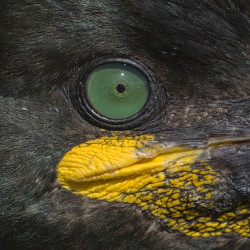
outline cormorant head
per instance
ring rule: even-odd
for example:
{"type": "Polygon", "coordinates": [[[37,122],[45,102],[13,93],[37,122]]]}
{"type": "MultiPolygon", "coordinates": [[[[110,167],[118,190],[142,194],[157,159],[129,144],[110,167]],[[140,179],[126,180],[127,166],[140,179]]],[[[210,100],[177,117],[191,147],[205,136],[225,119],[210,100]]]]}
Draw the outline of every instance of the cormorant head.
{"type": "Polygon", "coordinates": [[[247,1],[208,0],[168,1],[159,0],[131,1],[79,1],[5,1],[0,16],[1,27],[0,94],[1,109],[0,130],[1,141],[0,150],[1,170],[0,249],[235,249],[247,249],[250,245],[250,61],[250,15],[247,1]]]}

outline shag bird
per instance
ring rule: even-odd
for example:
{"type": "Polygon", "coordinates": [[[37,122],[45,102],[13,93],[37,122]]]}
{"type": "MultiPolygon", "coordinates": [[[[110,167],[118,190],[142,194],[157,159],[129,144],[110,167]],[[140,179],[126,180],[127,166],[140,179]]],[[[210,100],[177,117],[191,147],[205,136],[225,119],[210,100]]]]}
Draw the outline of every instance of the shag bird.
{"type": "Polygon", "coordinates": [[[0,125],[0,177],[0,249],[137,249],[250,249],[250,56],[250,9],[248,0],[147,0],[143,1],[127,0],[120,1],[58,0],[7,0],[1,2],[0,27],[0,108],[1,112],[0,125]]]}

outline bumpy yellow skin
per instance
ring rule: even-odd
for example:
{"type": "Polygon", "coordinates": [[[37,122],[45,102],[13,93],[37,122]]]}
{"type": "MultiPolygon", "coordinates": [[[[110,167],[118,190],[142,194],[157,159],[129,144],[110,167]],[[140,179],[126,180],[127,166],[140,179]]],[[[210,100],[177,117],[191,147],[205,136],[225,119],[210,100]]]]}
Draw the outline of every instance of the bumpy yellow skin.
{"type": "Polygon", "coordinates": [[[162,144],[155,142],[153,136],[147,136],[127,137],[114,137],[110,138],[106,137],[90,141],[75,147],[65,155],[58,165],[58,181],[63,188],[67,189],[79,194],[95,199],[104,200],[110,202],[120,202],[133,204],[137,204],[141,209],[150,211],[152,215],[161,220],[169,227],[173,230],[181,231],[187,235],[194,237],[205,237],[221,235],[223,233],[236,232],[242,236],[246,237],[250,237],[250,212],[248,208],[244,207],[238,207],[233,211],[222,213],[218,216],[214,216],[197,208],[197,204],[209,204],[215,191],[213,185],[219,182],[219,178],[210,166],[205,163],[200,163],[199,159],[204,151],[204,149],[195,149],[179,147],[172,145],[162,144]],[[193,167],[195,162],[199,162],[199,166],[193,167]]]}

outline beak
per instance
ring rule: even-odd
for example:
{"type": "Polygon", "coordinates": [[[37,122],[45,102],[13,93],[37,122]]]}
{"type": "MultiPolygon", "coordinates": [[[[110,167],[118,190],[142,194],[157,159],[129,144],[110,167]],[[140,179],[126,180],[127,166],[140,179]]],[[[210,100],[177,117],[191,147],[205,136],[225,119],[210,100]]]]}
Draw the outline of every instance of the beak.
{"type": "MultiPolygon", "coordinates": [[[[233,179],[232,173],[237,171],[238,164],[231,164],[233,151],[237,155],[245,153],[245,161],[248,165],[247,171],[249,172],[249,162],[250,136],[238,137],[211,138],[197,147],[186,143],[167,142],[164,138],[151,135],[130,137],[105,137],[90,141],[72,148],[62,159],[58,165],[58,174],[57,179],[61,187],[92,199],[104,200],[108,202],[118,202],[135,204],[142,209],[148,211],[156,218],[162,221],[173,230],[177,230],[194,237],[205,237],[218,235],[234,231],[245,237],[250,237],[249,221],[250,217],[249,203],[243,198],[247,188],[243,183],[239,185],[238,192],[235,187],[239,184],[239,178],[233,179]]],[[[249,178],[242,181],[249,185],[249,178]]]]}

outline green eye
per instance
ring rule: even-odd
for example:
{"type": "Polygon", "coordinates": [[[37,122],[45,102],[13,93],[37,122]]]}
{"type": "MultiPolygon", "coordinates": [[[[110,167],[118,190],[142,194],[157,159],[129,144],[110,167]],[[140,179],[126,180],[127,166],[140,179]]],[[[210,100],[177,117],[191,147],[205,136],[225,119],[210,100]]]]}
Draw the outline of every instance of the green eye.
{"type": "Polygon", "coordinates": [[[149,95],[149,86],[147,78],[140,70],[133,66],[122,62],[115,62],[111,63],[107,63],[97,67],[89,74],[86,83],[87,101],[94,110],[102,116],[111,119],[116,119],[116,120],[128,118],[138,113],[146,105],[149,95]]]}

